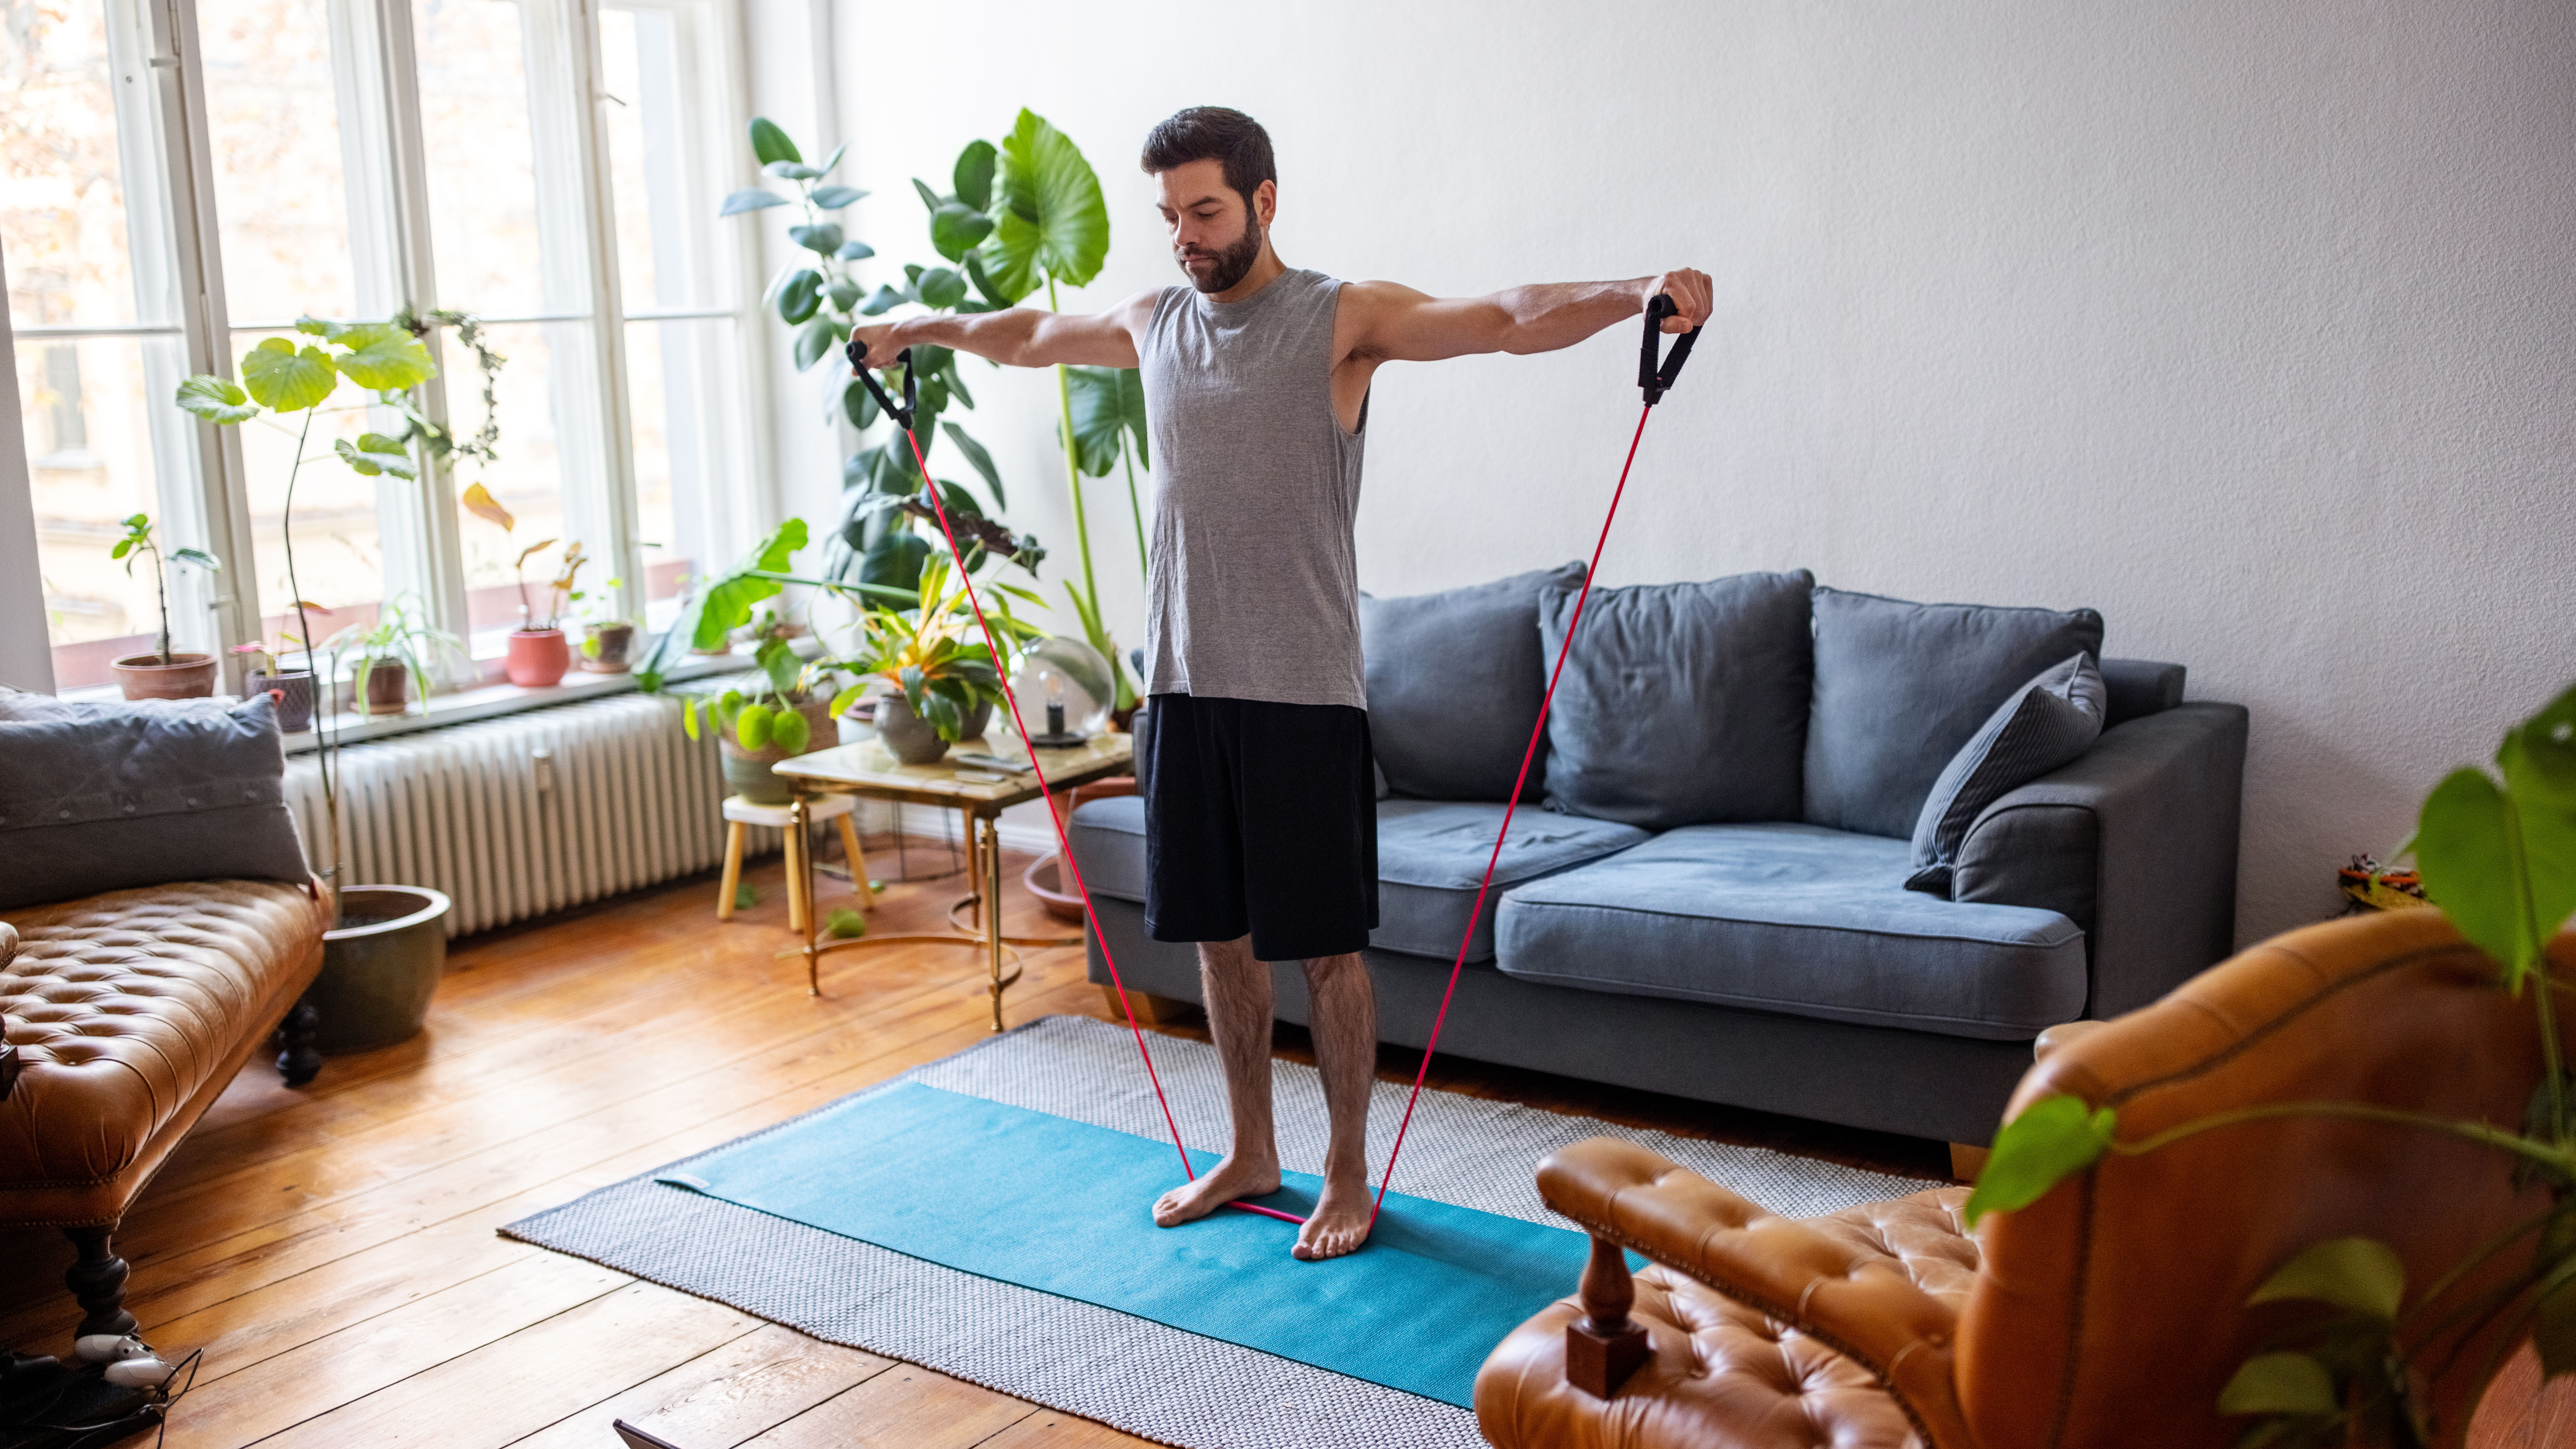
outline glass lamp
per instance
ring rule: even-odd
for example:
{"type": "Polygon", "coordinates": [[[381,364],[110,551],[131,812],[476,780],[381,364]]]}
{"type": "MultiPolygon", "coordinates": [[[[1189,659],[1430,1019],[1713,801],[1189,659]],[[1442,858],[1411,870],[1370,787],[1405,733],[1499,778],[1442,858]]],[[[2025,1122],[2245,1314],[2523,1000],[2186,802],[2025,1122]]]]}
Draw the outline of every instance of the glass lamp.
{"type": "Polygon", "coordinates": [[[1097,735],[1106,727],[1116,693],[1110,663],[1084,640],[1051,635],[1026,646],[1011,684],[1026,723],[1033,729],[1032,745],[1049,748],[1069,747],[1097,735]]]}

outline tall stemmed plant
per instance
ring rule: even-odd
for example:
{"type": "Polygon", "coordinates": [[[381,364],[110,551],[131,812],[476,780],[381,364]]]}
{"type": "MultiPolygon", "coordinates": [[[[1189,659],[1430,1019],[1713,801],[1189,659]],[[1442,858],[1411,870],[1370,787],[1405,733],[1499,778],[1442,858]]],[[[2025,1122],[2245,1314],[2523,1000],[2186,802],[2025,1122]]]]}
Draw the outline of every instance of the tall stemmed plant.
{"type": "MultiPolygon", "coordinates": [[[[385,406],[412,415],[410,392],[439,372],[419,337],[395,322],[342,324],[306,316],[296,322],[297,333],[320,341],[301,343],[286,337],[269,337],[242,355],[240,383],[212,375],[193,375],[179,384],[175,401],[184,411],[223,427],[258,420],[296,439],[280,523],[289,588],[307,668],[320,692],[333,682],[316,667],[309,605],[297,579],[293,545],[294,495],[316,413],[346,408],[324,408],[344,379],[377,396],[358,407],[385,406]],[[301,422],[289,427],[282,418],[300,413],[301,422]]],[[[330,452],[359,475],[418,478],[418,465],[403,440],[369,431],[354,440],[336,439],[330,452]]],[[[325,712],[317,709],[318,761],[325,797],[331,860],[324,872],[337,896],[339,832],[336,762],[337,737],[325,712]]]]}
{"type": "Polygon", "coordinates": [[[2377,1121],[2463,1139],[2495,1150],[2516,1188],[2544,1187],[2549,1206],[2411,1294],[2399,1254],[2380,1241],[2355,1237],[2317,1242],[2280,1267],[2248,1302],[2311,1301],[2333,1310],[2242,1365],[2220,1396],[2220,1411],[2250,1418],[2242,1446],[2423,1445],[2457,1437],[2457,1427],[2430,1424],[2420,1396],[2420,1373],[2437,1354],[2445,1366],[2481,1334],[2500,1327],[2478,1382],[2488,1381],[2502,1355],[2530,1331],[2545,1379],[2576,1373],[2576,1078],[2561,1060],[2556,997],[2576,985],[2551,974],[2546,947],[2576,911],[2576,687],[2506,734],[2496,757],[2497,775],[2473,766],[2453,772],[2426,798],[2411,846],[2427,895],[2466,939],[2497,962],[2499,988],[2531,1000],[2544,1066],[2518,1130],[2359,1103],[2290,1101],[2214,1114],[2135,1141],[2121,1140],[2118,1112],[2063,1094],[2032,1103],[2001,1131],[1964,1213],[1971,1226],[1984,1213],[2022,1209],[2107,1155],[2140,1156],[2197,1135],[2259,1120],[2307,1117],[2377,1121]],[[2529,1255],[2499,1283],[2461,1302],[2454,1289],[2517,1249],[2529,1255]]]}

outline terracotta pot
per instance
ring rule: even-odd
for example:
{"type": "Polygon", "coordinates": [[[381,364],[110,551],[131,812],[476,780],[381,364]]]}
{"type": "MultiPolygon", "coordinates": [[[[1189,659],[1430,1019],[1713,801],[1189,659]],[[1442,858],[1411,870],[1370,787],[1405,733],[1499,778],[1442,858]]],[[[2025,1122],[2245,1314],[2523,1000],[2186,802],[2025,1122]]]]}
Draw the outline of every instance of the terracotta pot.
{"type": "Polygon", "coordinates": [[[276,696],[275,712],[281,734],[303,733],[312,727],[315,705],[314,681],[310,671],[283,671],[273,675],[255,671],[248,673],[245,679],[245,696],[274,692],[276,696]]]}
{"type": "Polygon", "coordinates": [[[407,665],[401,660],[379,659],[366,669],[364,695],[359,707],[362,716],[385,714],[399,715],[406,712],[411,691],[407,665]]]}
{"type": "Polygon", "coordinates": [[[878,698],[874,721],[878,737],[898,762],[910,765],[926,765],[936,762],[947,753],[951,743],[940,737],[934,727],[915,713],[904,694],[891,693],[878,698]]]}
{"type": "Polygon", "coordinates": [[[505,673],[512,684],[527,688],[543,688],[557,686],[571,666],[570,651],[563,632],[558,628],[541,630],[525,629],[514,630],[507,636],[505,673]]]}
{"type": "Polygon", "coordinates": [[[625,673],[631,669],[630,655],[636,627],[629,622],[586,626],[584,644],[579,663],[584,671],[602,673],[625,673]]]}
{"type": "MultiPolygon", "coordinates": [[[[754,803],[784,805],[792,798],[788,782],[773,772],[774,765],[789,757],[788,752],[772,744],[756,751],[745,750],[732,730],[718,730],[724,778],[729,791],[754,803]]],[[[815,699],[796,707],[808,723],[809,737],[800,754],[808,754],[835,747],[839,742],[838,723],[829,713],[829,699],[815,699]]]]}
{"type": "Polygon", "coordinates": [[[219,665],[211,654],[173,652],[170,665],[161,664],[157,654],[141,654],[115,660],[111,667],[126,700],[202,698],[212,696],[219,665]]]}

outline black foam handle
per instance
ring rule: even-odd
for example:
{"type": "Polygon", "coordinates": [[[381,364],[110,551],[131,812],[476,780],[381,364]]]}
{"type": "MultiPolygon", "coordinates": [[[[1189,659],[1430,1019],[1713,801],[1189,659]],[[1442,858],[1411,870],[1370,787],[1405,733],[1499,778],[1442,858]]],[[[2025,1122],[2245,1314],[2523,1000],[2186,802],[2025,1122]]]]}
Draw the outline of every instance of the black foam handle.
{"type": "Polygon", "coordinates": [[[1679,309],[1666,294],[1656,294],[1647,306],[1639,372],[1639,385],[1643,391],[1645,404],[1651,407],[1673,387],[1697,337],[1698,328],[1678,335],[1667,354],[1658,362],[1661,321],[1677,314],[1679,309]]]}
{"type": "Polygon", "coordinates": [[[909,433],[913,425],[917,400],[917,382],[910,364],[910,351],[907,347],[897,355],[896,363],[904,367],[904,404],[898,407],[870,369],[865,364],[866,348],[854,338],[845,350],[855,373],[866,386],[882,411],[909,433]]]}

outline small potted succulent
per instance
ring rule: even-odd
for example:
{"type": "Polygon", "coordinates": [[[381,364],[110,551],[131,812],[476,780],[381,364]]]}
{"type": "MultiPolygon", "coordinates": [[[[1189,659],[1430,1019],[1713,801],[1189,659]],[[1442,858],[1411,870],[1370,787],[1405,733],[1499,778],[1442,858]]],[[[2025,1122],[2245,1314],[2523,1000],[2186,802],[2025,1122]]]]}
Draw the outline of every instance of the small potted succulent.
{"type": "MultiPolygon", "coordinates": [[[[313,727],[317,701],[311,669],[281,667],[281,657],[287,645],[300,643],[294,635],[281,633],[276,649],[263,641],[236,646],[231,652],[245,659],[244,697],[269,694],[275,699],[278,728],[285,734],[303,733],[313,727]]],[[[304,606],[308,612],[326,614],[330,611],[309,603],[304,606]]]]}
{"type": "MultiPolygon", "coordinates": [[[[873,716],[877,735],[899,762],[916,765],[936,762],[956,741],[981,737],[1002,694],[999,671],[964,604],[963,591],[949,593],[947,561],[934,556],[923,565],[915,609],[874,608],[863,618],[860,652],[847,666],[872,678],[849,689],[834,701],[835,713],[846,710],[872,685],[880,689],[873,716]]],[[[1041,632],[997,609],[991,617],[997,632],[1017,642],[1041,632]]]]}
{"type": "Polygon", "coordinates": [[[146,514],[138,513],[122,521],[125,534],[113,547],[110,558],[124,561],[130,577],[139,558],[150,554],[159,620],[154,651],[113,660],[111,668],[127,700],[200,698],[212,695],[219,665],[215,656],[205,653],[172,653],[165,572],[170,564],[185,564],[211,571],[221,570],[217,559],[196,548],[178,548],[165,558],[153,536],[153,524],[146,514]]]}
{"type": "MultiPolygon", "coordinates": [[[[606,617],[585,621],[578,663],[581,669],[588,672],[607,674],[628,673],[632,667],[633,649],[637,628],[633,620],[610,614],[606,617]]],[[[601,612],[614,611],[622,579],[610,578],[601,599],[601,612]]]]}
{"type": "Polygon", "coordinates": [[[712,728],[721,746],[723,774],[729,791],[757,804],[786,804],[790,798],[789,785],[772,770],[779,761],[838,745],[839,735],[832,709],[837,702],[827,691],[836,664],[831,660],[804,661],[777,630],[765,630],[755,655],[763,680],[748,695],[737,688],[687,701],[683,714],[684,729],[693,740],[712,728]]]}
{"type": "Polygon", "coordinates": [[[415,684],[424,709],[438,653],[446,650],[460,659],[468,658],[461,639],[423,623],[423,606],[415,595],[401,595],[387,602],[375,624],[350,626],[328,641],[333,678],[339,677],[341,656],[355,652],[355,665],[351,675],[351,697],[361,716],[405,713],[415,684]]]}

